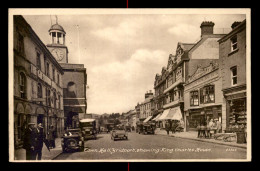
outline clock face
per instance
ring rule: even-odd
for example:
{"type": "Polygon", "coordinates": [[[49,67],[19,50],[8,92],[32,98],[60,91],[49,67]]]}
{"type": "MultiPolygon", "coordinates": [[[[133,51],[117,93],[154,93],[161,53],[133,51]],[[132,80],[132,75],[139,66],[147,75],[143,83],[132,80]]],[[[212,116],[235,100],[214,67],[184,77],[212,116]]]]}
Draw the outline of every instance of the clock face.
{"type": "Polygon", "coordinates": [[[63,51],[62,51],[59,49],[53,49],[51,53],[52,53],[52,54],[55,58],[57,61],[61,61],[64,57],[64,55],[63,51]]]}

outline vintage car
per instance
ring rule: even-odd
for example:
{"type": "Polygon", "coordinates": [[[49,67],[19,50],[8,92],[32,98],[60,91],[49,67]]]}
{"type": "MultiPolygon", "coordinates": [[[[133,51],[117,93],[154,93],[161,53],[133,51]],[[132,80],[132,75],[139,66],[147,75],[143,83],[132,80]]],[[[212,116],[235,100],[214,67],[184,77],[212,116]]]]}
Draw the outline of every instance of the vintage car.
{"type": "Polygon", "coordinates": [[[154,130],[154,125],[150,123],[142,123],[138,125],[138,133],[141,134],[154,134],[155,133],[154,130]]]}
{"type": "Polygon", "coordinates": [[[79,128],[80,128],[85,140],[88,139],[95,139],[96,141],[97,137],[96,122],[96,120],[94,119],[83,119],[79,121],[79,128]]]}
{"type": "Polygon", "coordinates": [[[115,126],[111,132],[111,139],[115,141],[118,139],[126,139],[127,140],[128,139],[128,135],[124,128],[119,126],[116,126],[116,128],[115,126]]]}
{"type": "Polygon", "coordinates": [[[65,133],[61,138],[61,144],[63,153],[64,152],[69,152],[78,150],[80,151],[84,151],[84,137],[83,137],[80,129],[67,129],[65,133]]]}
{"type": "Polygon", "coordinates": [[[128,132],[131,132],[131,126],[125,126],[125,130],[128,132]]]}

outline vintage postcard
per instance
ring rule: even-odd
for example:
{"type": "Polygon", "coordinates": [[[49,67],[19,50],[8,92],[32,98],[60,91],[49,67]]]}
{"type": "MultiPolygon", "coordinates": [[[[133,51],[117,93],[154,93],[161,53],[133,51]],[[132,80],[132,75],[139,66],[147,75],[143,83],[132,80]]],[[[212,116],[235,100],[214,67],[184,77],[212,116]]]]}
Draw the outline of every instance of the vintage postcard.
{"type": "Polygon", "coordinates": [[[9,162],[105,162],[136,162],[215,161],[251,161],[251,27],[251,9],[129,9],[14,9],[9,9],[9,57],[9,162]]]}

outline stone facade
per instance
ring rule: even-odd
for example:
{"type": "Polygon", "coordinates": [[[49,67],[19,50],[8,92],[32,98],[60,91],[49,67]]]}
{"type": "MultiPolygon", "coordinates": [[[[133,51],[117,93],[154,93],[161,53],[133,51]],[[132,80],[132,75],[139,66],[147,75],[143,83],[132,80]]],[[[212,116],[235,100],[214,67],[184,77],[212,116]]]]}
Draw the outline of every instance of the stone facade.
{"type": "Polygon", "coordinates": [[[63,133],[64,127],[63,95],[62,83],[63,71],[61,67],[36,34],[22,16],[14,16],[14,88],[14,129],[15,147],[19,146],[22,142],[23,133],[29,122],[42,123],[46,133],[51,125],[54,126],[58,137],[63,133]]]}
{"type": "Polygon", "coordinates": [[[195,73],[186,81],[184,93],[184,110],[186,114],[186,129],[189,130],[196,129],[199,123],[201,117],[205,116],[206,120],[215,119],[219,119],[224,127],[226,123],[226,118],[224,114],[223,116],[222,109],[223,98],[222,89],[222,82],[218,63],[210,62],[209,65],[203,68],[199,67],[195,73]],[[212,91],[210,91],[206,100],[204,98],[207,94],[204,95],[204,89],[212,86],[212,91]]]}
{"type": "Polygon", "coordinates": [[[64,106],[64,115],[66,119],[65,122],[65,127],[74,127],[72,128],[78,127],[79,120],[85,118],[87,110],[87,101],[86,97],[87,83],[87,76],[86,69],[83,64],[72,64],[68,63],[68,49],[65,43],[65,37],[66,33],[62,26],[57,23],[52,25],[49,32],[51,43],[46,45],[53,55],[60,64],[62,68],[64,73],[63,78],[63,85],[62,83],[64,98],[63,96],[64,106]]]}

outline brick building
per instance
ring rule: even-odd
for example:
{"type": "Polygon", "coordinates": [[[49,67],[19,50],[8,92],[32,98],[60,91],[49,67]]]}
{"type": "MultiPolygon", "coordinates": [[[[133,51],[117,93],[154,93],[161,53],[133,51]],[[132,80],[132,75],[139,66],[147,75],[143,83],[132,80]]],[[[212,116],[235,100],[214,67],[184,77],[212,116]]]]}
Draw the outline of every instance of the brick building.
{"type": "Polygon", "coordinates": [[[86,69],[83,64],[72,64],[68,63],[68,49],[65,42],[66,33],[62,26],[57,23],[53,24],[49,30],[50,40],[50,44],[46,44],[48,48],[53,55],[60,64],[62,68],[64,73],[63,78],[63,82],[62,86],[63,90],[64,111],[64,115],[66,119],[65,122],[65,127],[77,127],[79,119],[84,119],[87,109],[86,88],[87,90],[87,76],[86,69]]]}
{"type": "Polygon", "coordinates": [[[14,52],[14,101],[14,143],[16,147],[20,146],[22,142],[24,131],[27,126],[28,122],[42,123],[46,133],[50,126],[54,125],[58,137],[62,134],[64,127],[63,95],[62,82],[62,78],[64,73],[60,65],[46,47],[31,27],[22,16],[14,16],[14,38],[13,46],[14,52]]]}
{"type": "Polygon", "coordinates": [[[222,113],[226,115],[227,121],[225,125],[227,128],[240,127],[246,127],[247,109],[246,105],[247,101],[246,71],[246,19],[242,22],[234,22],[231,27],[232,31],[225,36],[219,40],[219,46],[220,64],[222,79],[222,89],[224,97],[223,102],[223,106],[222,113]]]}
{"type": "Polygon", "coordinates": [[[149,92],[145,93],[145,98],[144,103],[143,101],[140,105],[140,116],[139,120],[142,121],[143,121],[150,116],[152,116],[152,106],[153,94],[151,90],[149,92]]]}

